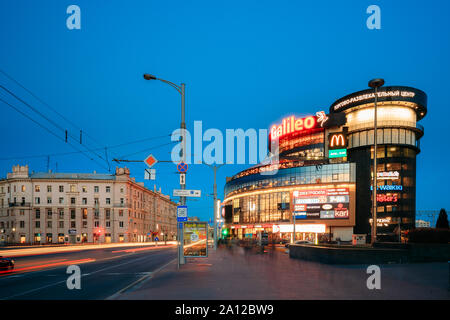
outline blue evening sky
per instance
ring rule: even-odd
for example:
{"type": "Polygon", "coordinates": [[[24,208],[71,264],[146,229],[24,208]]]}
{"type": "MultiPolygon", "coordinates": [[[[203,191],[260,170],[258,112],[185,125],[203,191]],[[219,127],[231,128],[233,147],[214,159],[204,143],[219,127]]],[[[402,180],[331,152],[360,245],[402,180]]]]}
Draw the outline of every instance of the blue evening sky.
{"type": "MultiPolygon", "coordinates": [[[[266,128],[289,114],[305,115],[328,109],[335,100],[347,94],[366,88],[369,79],[382,76],[388,85],[414,86],[428,94],[428,115],[420,122],[426,128],[421,143],[422,150],[417,159],[417,210],[450,208],[448,159],[450,155],[447,124],[450,62],[450,25],[448,21],[449,1],[261,1],[220,1],[210,0],[173,1],[63,0],[43,1],[5,0],[0,2],[0,69],[9,74],[75,124],[76,129],[1,73],[0,83],[28,102],[75,137],[80,127],[96,140],[83,137],[89,148],[99,148],[171,133],[180,123],[180,98],[176,91],[163,83],[144,81],[141,74],[149,72],[176,83],[186,82],[187,128],[193,130],[193,120],[203,120],[203,129],[217,128],[225,132],[226,128],[266,128]],[[366,7],[375,3],[381,7],[381,30],[369,30],[366,26],[366,7]],[[75,4],[81,8],[81,30],[67,30],[67,6],[75,4]]],[[[4,177],[15,163],[29,164],[31,171],[46,171],[47,157],[18,159],[24,156],[71,152],[72,148],[11,108],[0,102],[0,176],[4,177]]],[[[202,165],[190,165],[186,188],[201,189],[204,196],[198,201],[189,201],[189,215],[209,219],[212,215],[212,198],[205,195],[212,193],[212,170],[202,165]]],[[[154,147],[170,141],[168,137],[124,146],[107,151],[110,158],[128,155],[132,159],[144,159],[149,152],[161,160],[169,160],[171,146],[154,147]]],[[[80,154],[50,157],[50,169],[65,172],[107,172],[104,161],[93,162],[80,154]]],[[[156,184],[166,195],[179,186],[174,164],[158,163],[156,184]]],[[[61,137],[65,134],[1,90],[0,97],[44,124],[61,137]]],[[[247,165],[229,165],[218,170],[218,189],[221,200],[226,176],[232,176],[247,165]]],[[[133,176],[143,182],[144,164],[129,164],[133,176]]],[[[145,182],[148,187],[153,188],[153,182],[145,182]]],[[[68,138],[79,148],[75,140],[68,138]]]]}

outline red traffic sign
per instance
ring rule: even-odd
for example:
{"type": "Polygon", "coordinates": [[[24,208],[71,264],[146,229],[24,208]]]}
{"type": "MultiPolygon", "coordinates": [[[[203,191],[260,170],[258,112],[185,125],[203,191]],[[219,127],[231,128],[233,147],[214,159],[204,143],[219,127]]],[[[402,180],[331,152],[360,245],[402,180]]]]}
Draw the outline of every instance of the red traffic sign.
{"type": "Polygon", "coordinates": [[[159,161],[151,154],[144,160],[144,163],[150,168],[155,164],[159,161]]]}
{"type": "Polygon", "coordinates": [[[187,163],[186,163],[182,161],[177,165],[177,170],[181,173],[186,173],[188,169],[188,167],[187,163]]]}

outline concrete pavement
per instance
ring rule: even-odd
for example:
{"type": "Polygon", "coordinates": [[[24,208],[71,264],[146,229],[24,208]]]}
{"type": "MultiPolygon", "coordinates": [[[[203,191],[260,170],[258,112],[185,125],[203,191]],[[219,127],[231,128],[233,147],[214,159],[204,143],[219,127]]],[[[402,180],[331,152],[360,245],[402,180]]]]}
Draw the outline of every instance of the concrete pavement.
{"type": "Polygon", "coordinates": [[[228,248],[221,247],[215,252],[209,249],[209,257],[204,259],[196,258],[187,259],[187,263],[178,272],[176,262],[170,264],[138,288],[133,288],[114,297],[114,299],[173,299],[177,300],[212,299],[293,299],[297,300],[310,299],[450,299],[449,284],[449,267],[447,263],[407,264],[395,264],[381,265],[381,290],[368,290],[366,283],[368,278],[367,269],[368,265],[329,265],[294,259],[290,259],[284,248],[277,250],[269,249],[263,254],[258,254],[254,250],[237,247],[228,248]]]}

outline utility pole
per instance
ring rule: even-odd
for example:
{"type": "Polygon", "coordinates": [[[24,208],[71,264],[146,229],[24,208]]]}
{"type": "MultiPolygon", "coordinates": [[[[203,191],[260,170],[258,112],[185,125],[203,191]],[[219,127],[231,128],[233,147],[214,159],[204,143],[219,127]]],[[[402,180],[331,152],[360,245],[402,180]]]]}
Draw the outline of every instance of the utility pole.
{"type": "Polygon", "coordinates": [[[225,164],[215,165],[211,165],[204,162],[201,163],[208,165],[211,169],[213,169],[214,176],[213,193],[213,199],[214,203],[213,205],[214,225],[214,230],[213,234],[214,240],[214,250],[218,249],[217,248],[217,228],[218,230],[217,219],[218,212],[217,203],[217,188],[216,179],[217,169],[224,165],[225,164]]]}

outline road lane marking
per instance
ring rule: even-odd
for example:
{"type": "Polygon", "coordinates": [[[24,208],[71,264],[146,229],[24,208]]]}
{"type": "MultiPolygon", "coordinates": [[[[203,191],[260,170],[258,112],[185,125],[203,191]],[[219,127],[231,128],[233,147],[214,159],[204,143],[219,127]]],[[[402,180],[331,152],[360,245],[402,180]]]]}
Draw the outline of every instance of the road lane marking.
{"type": "MultiPolygon", "coordinates": [[[[2,298],[0,298],[0,300],[7,300],[16,297],[21,296],[53,286],[66,282],[66,278],[65,280],[60,281],[36,288],[23,292],[2,298]]],[[[82,274],[81,277],[89,276],[90,275],[113,268],[128,264],[139,261],[150,257],[146,255],[146,256],[131,260],[120,264],[114,265],[94,271],[90,273],[82,274]]],[[[107,258],[102,260],[98,260],[95,262],[100,262],[104,260],[109,260],[112,258],[118,258],[123,256],[127,256],[132,254],[128,253],[130,254],[120,255],[122,256],[107,258]]],[[[175,260],[177,259],[174,259],[167,264],[163,266],[164,267],[175,260]]],[[[37,271],[33,273],[42,272],[44,272],[42,271],[37,271]]],[[[157,269],[157,272],[158,271],[163,268],[161,267],[161,268],[157,269]]],[[[24,275],[27,273],[24,273],[20,275],[24,275]]],[[[10,276],[6,277],[10,279],[10,276]]],[[[48,271],[49,270],[44,270],[44,271],[48,271]]]]}
{"type": "Polygon", "coordinates": [[[132,288],[137,289],[143,285],[146,281],[150,280],[153,276],[155,274],[160,271],[167,266],[177,260],[175,258],[164,265],[152,272],[148,272],[148,274],[138,279],[134,282],[123,288],[112,295],[106,298],[105,300],[114,300],[123,293],[132,288]]]}

